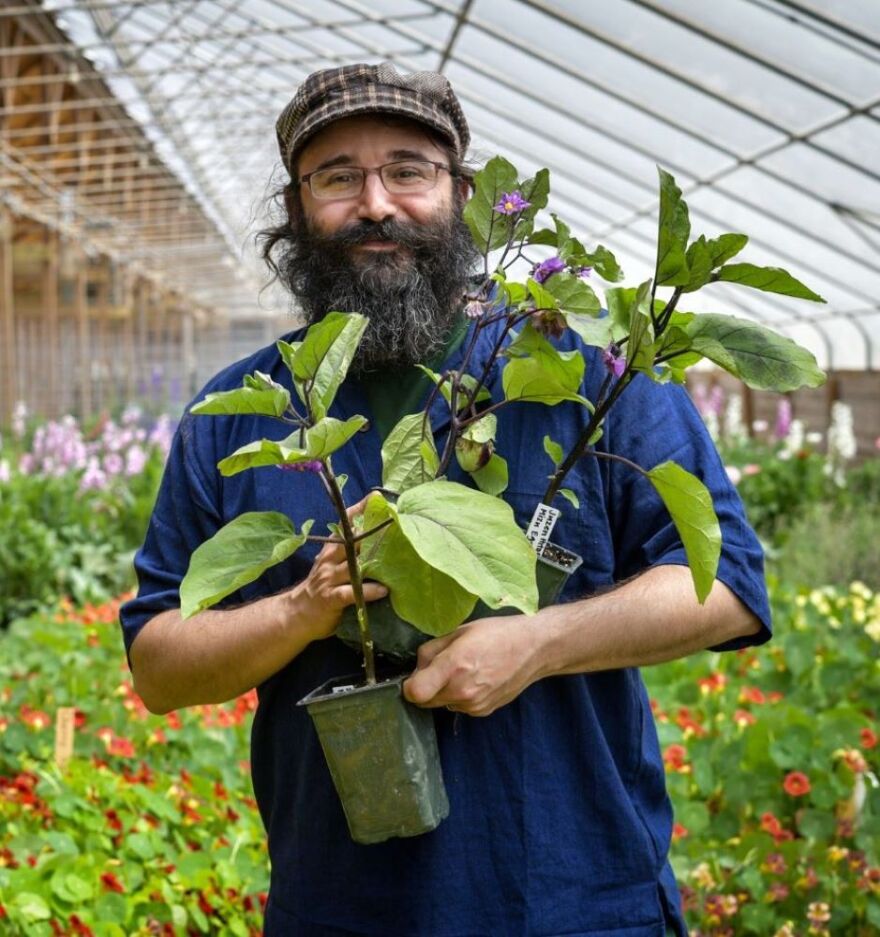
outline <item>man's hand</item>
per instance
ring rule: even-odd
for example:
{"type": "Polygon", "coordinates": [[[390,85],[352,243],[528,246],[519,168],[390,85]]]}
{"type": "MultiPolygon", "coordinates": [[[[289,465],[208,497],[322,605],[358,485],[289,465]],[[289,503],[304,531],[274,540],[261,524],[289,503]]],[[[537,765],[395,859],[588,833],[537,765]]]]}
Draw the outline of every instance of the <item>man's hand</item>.
{"type": "MultiPolygon", "coordinates": [[[[296,612],[303,622],[307,622],[311,640],[320,640],[333,634],[339,622],[343,609],[355,603],[354,590],[351,584],[344,544],[326,543],[317,556],[307,578],[291,590],[296,612]]],[[[368,602],[387,596],[388,588],[378,583],[364,581],[363,586],[364,598],[368,602]]]]}
{"type": "Polygon", "coordinates": [[[479,619],[463,625],[449,635],[426,642],[419,648],[417,670],[403,685],[404,696],[411,702],[426,707],[445,707],[474,716],[487,716],[516,697],[539,676],[535,660],[536,644],[533,637],[536,619],[515,615],[479,619]]]}

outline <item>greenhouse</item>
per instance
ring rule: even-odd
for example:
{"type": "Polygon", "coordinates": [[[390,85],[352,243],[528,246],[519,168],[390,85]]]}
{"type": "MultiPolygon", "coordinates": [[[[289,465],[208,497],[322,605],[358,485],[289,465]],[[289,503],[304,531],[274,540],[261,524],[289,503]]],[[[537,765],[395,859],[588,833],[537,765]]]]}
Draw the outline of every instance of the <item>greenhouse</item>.
{"type": "Polygon", "coordinates": [[[0,6],[0,934],[23,935],[592,935],[728,937],[880,936],[880,4],[869,0],[184,0],[5,0],[0,6]],[[391,738],[428,761],[397,780],[391,738]]]}

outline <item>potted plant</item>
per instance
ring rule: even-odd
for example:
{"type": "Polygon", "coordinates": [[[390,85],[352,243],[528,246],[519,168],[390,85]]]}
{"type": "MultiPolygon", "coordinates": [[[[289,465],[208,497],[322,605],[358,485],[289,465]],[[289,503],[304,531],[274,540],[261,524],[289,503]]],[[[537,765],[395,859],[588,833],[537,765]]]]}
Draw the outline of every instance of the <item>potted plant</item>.
{"type": "Polygon", "coordinates": [[[447,812],[431,714],[406,704],[399,689],[402,678],[378,679],[374,649],[405,659],[427,637],[449,633],[466,619],[513,609],[529,613],[553,601],[580,557],[550,540],[559,496],[576,505],[576,494],[563,486],[567,474],[582,457],[620,459],[647,476],[666,505],[684,544],[699,601],[705,601],[714,580],[720,554],[720,531],[709,493],[700,480],[671,461],[645,470],[620,455],[596,450],[608,412],[634,378],[682,382],[686,368],[705,356],[754,387],[784,390],[821,383],[823,376],[808,351],[758,325],[731,317],[678,311],[679,297],[720,279],[821,302],[821,298],[783,271],[727,263],[748,241],[736,233],[689,243],[688,210],[671,176],[661,170],[658,259],[653,278],[635,289],[611,287],[605,293],[606,312],[584,275],[590,268],[611,284],[623,278],[613,254],[601,245],[590,253],[554,215],[554,228],[535,229],[535,216],[547,203],[550,177],[546,170],[521,183],[512,164],[495,157],[478,175],[464,215],[484,258],[483,282],[467,297],[466,314],[475,320],[459,368],[430,376],[435,385],[423,412],[403,416],[382,447],[382,472],[359,517],[350,519],[343,494],[345,478],[334,474],[331,457],[366,423],[362,415],[342,421],[328,415],[367,323],[358,313],[332,312],[295,343],[277,342],[291,379],[289,388],[258,372],[245,378],[243,388],[207,396],[191,409],[196,414],[257,414],[282,420],[289,435],[280,440],[258,439],[224,458],[217,466],[224,475],[266,466],[318,474],[337,513],[329,537],[312,535],[309,521],[297,532],[286,515],[256,511],[234,519],[195,551],[181,589],[181,614],[185,618],[227,597],[312,538],[343,543],[356,602],[341,631],[362,650],[365,672],[334,680],[303,699],[316,725],[355,840],[367,842],[432,830],[447,812]],[[583,432],[568,452],[547,436],[542,442],[549,461],[548,487],[524,533],[500,496],[507,486],[507,463],[495,449],[498,410],[525,400],[551,406],[570,400],[589,411],[583,432]],[[585,359],[581,349],[562,350],[553,343],[569,329],[586,345],[601,348],[606,374],[596,401],[581,396],[585,359]],[[507,279],[507,272],[533,244],[552,247],[556,254],[532,266],[525,283],[507,279]],[[496,338],[490,358],[471,374],[471,356],[481,332],[491,327],[496,338]],[[389,598],[366,607],[361,587],[365,576],[388,586],[389,598]],[[439,448],[429,418],[443,400],[448,410],[448,429],[439,448]],[[486,386],[491,369],[503,360],[502,399],[493,399],[486,386]],[[474,483],[469,487],[446,478],[453,459],[474,483]],[[498,249],[501,257],[490,273],[489,256],[498,249]],[[672,289],[669,298],[657,298],[658,287],[672,289]]]}
{"type": "MultiPolygon", "coordinates": [[[[438,375],[425,369],[435,384],[421,417],[405,417],[397,428],[408,432],[415,421],[426,427],[439,394],[449,408],[449,427],[437,469],[424,466],[424,478],[445,475],[453,457],[482,491],[499,496],[507,486],[507,463],[495,449],[497,412],[510,404],[530,401],[552,406],[570,400],[585,406],[591,414],[582,433],[568,452],[548,436],[543,439],[549,471],[547,488],[526,532],[538,555],[539,608],[552,604],[582,557],[549,539],[563,499],[578,507],[576,493],[563,486],[567,475],[582,457],[615,459],[646,476],[665,505],[683,542],[699,601],[705,601],[717,573],[722,538],[709,493],[699,479],[671,461],[646,469],[618,455],[596,450],[608,412],[637,375],[658,382],[684,383],[686,369],[705,357],[753,388],[783,392],[820,385],[825,377],[808,350],[758,324],[726,315],[686,313],[677,309],[681,297],[714,282],[728,282],[817,302],[825,301],[782,269],[727,263],[746,246],[747,236],[734,233],[690,241],[689,211],[672,176],[660,168],[660,204],[655,275],[636,288],[608,287],[603,304],[586,279],[593,272],[612,285],[624,277],[614,255],[602,245],[589,252],[555,214],[554,227],[535,230],[536,215],[549,201],[549,173],[541,169],[532,180],[519,181],[515,166],[497,156],[474,178],[475,191],[463,212],[483,261],[483,280],[467,297],[466,313],[475,321],[461,366],[438,375]],[[596,400],[581,397],[584,356],[553,345],[568,329],[585,345],[600,348],[606,373],[596,400]],[[481,330],[502,324],[491,356],[474,375],[467,369],[481,330]],[[503,399],[493,400],[486,386],[488,376],[499,357],[506,360],[502,377],[503,399]],[[519,261],[526,261],[531,273],[523,282],[508,279],[508,271],[519,261]],[[552,247],[556,253],[537,263],[526,258],[531,246],[552,247]]],[[[390,595],[373,606],[376,647],[392,659],[408,662],[431,633],[411,626],[393,587],[390,595]]],[[[386,564],[368,552],[365,565],[372,577],[388,584],[386,564]]],[[[344,615],[337,634],[349,644],[356,638],[354,615],[344,615]]],[[[475,617],[499,612],[478,605],[475,617]]],[[[395,429],[386,445],[396,445],[395,429]]]]}

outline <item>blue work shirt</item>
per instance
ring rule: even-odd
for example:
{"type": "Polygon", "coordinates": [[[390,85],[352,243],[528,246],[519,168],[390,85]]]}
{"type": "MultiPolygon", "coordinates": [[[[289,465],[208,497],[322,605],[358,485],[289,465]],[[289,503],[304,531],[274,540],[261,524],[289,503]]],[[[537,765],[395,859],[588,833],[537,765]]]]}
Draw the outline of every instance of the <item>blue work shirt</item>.
{"type": "MultiPolygon", "coordinates": [[[[371,845],[353,843],[310,718],[296,702],[332,676],[359,672],[359,656],[334,638],[313,643],[261,686],[251,741],[254,792],[268,833],[272,881],[264,928],[267,937],[330,937],[353,934],[392,937],[515,937],[523,935],[589,935],[593,937],[665,937],[667,930],[685,934],[668,853],[673,818],[649,700],[637,668],[544,678],[487,718],[473,718],[439,709],[434,714],[451,814],[433,833],[371,845]]],[[[123,607],[121,617],[127,649],[150,617],[179,605],[178,589],[194,549],[224,524],[245,511],[281,510],[298,526],[314,517],[316,534],[335,516],[317,476],[262,467],[224,479],[215,468],[219,460],[256,437],[284,438],[288,428],[266,417],[186,415],[178,429],[144,546],[136,556],[139,594],[123,607]]],[[[646,469],[671,458],[701,477],[712,493],[724,536],[719,576],[763,622],[759,635],[730,642],[725,649],[763,642],[771,636],[761,550],[706,430],[683,389],[654,383],[640,374],[611,411],[598,449],[621,453],[646,469]]],[[[684,548],[668,515],[647,479],[620,463],[588,457],[581,460],[566,482],[580,500],[577,510],[565,501],[552,540],[583,555],[583,564],[567,584],[562,600],[580,599],[653,565],[686,563],[684,548]]],[[[553,407],[519,402],[499,411],[497,449],[508,461],[511,482],[504,495],[525,527],[542,495],[552,466],[541,442],[546,434],[568,450],[586,423],[585,409],[568,402],[553,407]]],[[[347,474],[347,503],[355,502],[381,480],[380,438],[372,426],[333,456],[334,472],[347,474]]],[[[311,542],[223,604],[247,602],[288,587],[306,576],[319,547],[311,542]]],[[[240,387],[244,375],[259,369],[290,389],[290,377],[274,345],[222,371],[200,394],[240,387]]],[[[339,419],[370,412],[357,380],[348,378],[330,412],[339,419]]],[[[598,349],[586,348],[585,395],[594,400],[605,372],[598,349]]],[[[468,370],[479,375],[498,334],[496,326],[483,333],[468,370]]],[[[450,419],[440,398],[431,419],[439,440],[450,419]]],[[[494,399],[503,399],[498,364],[487,381],[494,399]]],[[[459,367],[468,339],[446,361],[447,368],[459,367]]],[[[581,347],[568,332],[560,346],[581,347]]],[[[468,483],[455,466],[449,477],[468,483]]],[[[600,627],[586,612],[584,627],[600,627]]]]}

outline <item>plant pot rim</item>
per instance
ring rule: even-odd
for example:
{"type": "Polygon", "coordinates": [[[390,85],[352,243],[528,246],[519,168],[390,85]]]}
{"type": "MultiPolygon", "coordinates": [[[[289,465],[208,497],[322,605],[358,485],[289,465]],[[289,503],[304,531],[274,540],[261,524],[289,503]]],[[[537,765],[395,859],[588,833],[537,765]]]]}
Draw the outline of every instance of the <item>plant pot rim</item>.
{"type": "Polygon", "coordinates": [[[338,676],[331,678],[312,691],[296,703],[297,706],[308,706],[315,703],[346,698],[380,690],[385,690],[396,687],[398,693],[402,693],[402,683],[410,674],[401,674],[377,680],[376,684],[365,684],[362,673],[338,676]]]}

